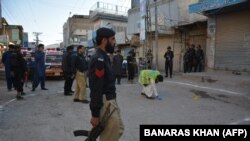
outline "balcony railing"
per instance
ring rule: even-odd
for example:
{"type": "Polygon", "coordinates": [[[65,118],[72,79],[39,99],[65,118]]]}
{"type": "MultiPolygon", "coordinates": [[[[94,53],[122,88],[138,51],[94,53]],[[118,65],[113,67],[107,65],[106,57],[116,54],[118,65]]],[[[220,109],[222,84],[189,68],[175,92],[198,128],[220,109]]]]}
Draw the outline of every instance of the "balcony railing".
{"type": "Polygon", "coordinates": [[[109,14],[113,14],[118,15],[127,16],[127,14],[128,8],[126,7],[116,5],[108,3],[100,2],[95,3],[91,8],[90,11],[97,12],[105,13],[109,14]]]}

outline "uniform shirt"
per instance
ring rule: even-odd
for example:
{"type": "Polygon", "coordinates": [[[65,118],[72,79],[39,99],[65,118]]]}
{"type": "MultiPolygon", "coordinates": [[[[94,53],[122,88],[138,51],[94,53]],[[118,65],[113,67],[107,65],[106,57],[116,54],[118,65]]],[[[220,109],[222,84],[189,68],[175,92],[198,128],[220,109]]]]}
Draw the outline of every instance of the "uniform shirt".
{"type": "Polygon", "coordinates": [[[143,70],[140,72],[139,79],[139,83],[143,85],[146,84],[152,84],[153,81],[154,83],[158,75],[160,75],[160,72],[155,70],[143,70]]]}
{"type": "Polygon", "coordinates": [[[203,60],[204,56],[203,50],[201,49],[197,49],[196,54],[196,59],[199,60],[203,60]]]}
{"type": "Polygon", "coordinates": [[[166,60],[167,61],[172,61],[174,57],[173,51],[168,50],[164,55],[164,57],[166,60]]]}
{"type": "Polygon", "coordinates": [[[122,68],[123,56],[119,54],[118,56],[118,54],[114,56],[113,59],[113,68],[115,75],[121,75],[122,73],[122,68]]]}
{"type": "Polygon", "coordinates": [[[72,52],[67,52],[63,55],[62,64],[62,68],[64,72],[68,74],[72,74],[73,72],[74,57],[72,52]]]}
{"type": "Polygon", "coordinates": [[[17,51],[12,51],[10,57],[11,55],[10,62],[10,70],[17,73],[24,73],[26,70],[26,62],[21,53],[17,51]]]}
{"type": "Polygon", "coordinates": [[[3,54],[2,59],[2,61],[5,66],[5,71],[7,76],[9,77],[10,75],[10,66],[11,52],[13,51],[7,51],[3,54]]]}
{"type": "Polygon", "coordinates": [[[74,69],[73,69],[75,73],[77,69],[79,71],[82,72],[83,72],[87,70],[88,69],[88,65],[86,60],[83,54],[80,54],[78,53],[75,59],[75,62],[73,66],[74,69]]]}
{"type": "Polygon", "coordinates": [[[103,104],[103,95],[105,95],[107,100],[115,99],[116,98],[116,94],[115,79],[111,66],[109,57],[107,55],[103,50],[99,49],[97,49],[96,53],[93,55],[90,61],[89,68],[89,77],[90,97],[91,98],[90,105],[90,109],[93,117],[99,117],[100,115],[100,110],[103,104]]]}
{"type": "Polygon", "coordinates": [[[37,72],[39,77],[41,77],[45,76],[45,53],[40,51],[36,51],[35,54],[35,68],[37,72]]]}

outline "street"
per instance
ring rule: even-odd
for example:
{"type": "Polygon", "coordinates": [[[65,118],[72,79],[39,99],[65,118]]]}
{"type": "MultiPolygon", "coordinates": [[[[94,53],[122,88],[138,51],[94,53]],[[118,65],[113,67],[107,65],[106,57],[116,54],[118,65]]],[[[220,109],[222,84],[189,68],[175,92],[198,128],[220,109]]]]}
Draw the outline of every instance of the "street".
{"type": "MultiPolygon", "coordinates": [[[[123,77],[121,85],[117,85],[117,98],[125,128],[121,141],[139,141],[139,127],[143,124],[158,124],[162,125],[167,124],[250,124],[250,100],[249,89],[230,88],[223,85],[219,85],[219,82],[207,83],[202,83],[185,79],[182,76],[178,75],[171,79],[165,79],[163,83],[157,84],[158,92],[162,100],[149,100],[140,94],[141,88],[139,84],[127,84],[127,80],[123,77]]],[[[73,102],[73,96],[63,96],[63,90],[64,80],[46,80],[46,86],[49,91],[43,91],[38,88],[35,92],[31,92],[29,88],[25,87],[26,94],[25,100],[19,101],[14,100],[16,91],[7,92],[5,84],[1,79],[0,92],[0,141],[79,141],[85,139],[85,137],[73,137],[73,131],[79,129],[91,129],[90,121],[91,115],[88,104],[78,103],[73,102]]],[[[32,85],[29,82],[28,86],[32,85]]]]}
{"type": "Polygon", "coordinates": [[[187,133],[199,138],[204,137],[209,140],[221,140],[216,137],[238,140],[244,139],[249,140],[250,118],[250,0],[107,0],[103,1],[95,0],[22,0],[0,0],[0,137],[0,141],[84,141],[87,137],[75,137],[73,133],[76,130],[84,130],[85,135],[95,127],[101,127],[104,117],[116,109],[117,103],[121,112],[121,118],[118,109],[111,117],[106,131],[102,132],[102,128],[98,128],[97,135],[101,132],[105,135],[104,141],[129,141],[150,140],[159,141],[158,137],[164,137],[163,141],[167,137],[190,137],[187,133]],[[86,75],[90,80],[92,92],[90,97],[90,89],[87,87],[87,100],[85,93],[85,81],[86,75]],[[192,127],[186,125],[205,125],[186,133],[184,127],[192,127]],[[105,106],[101,107],[102,94],[107,96],[105,106]],[[121,123],[122,118],[124,129],[123,135],[119,138],[121,123]],[[118,79],[115,90],[113,82],[114,75],[118,79]],[[182,125],[183,129],[177,131],[176,125],[182,125]],[[208,129],[208,125],[219,125],[212,129],[208,129]],[[146,91],[153,91],[153,96],[146,91]],[[76,91],[75,95],[71,95],[72,91],[76,91]],[[161,82],[156,84],[156,89],[153,82],[161,82]],[[107,109],[99,112],[100,108],[107,109]],[[112,104],[111,108],[105,107],[112,104]],[[220,126],[224,129],[219,131],[220,126]],[[120,77],[123,77],[120,84],[120,77]],[[73,87],[71,87],[74,78],[73,87]],[[168,128],[172,130],[164,130],[168,128]]]}

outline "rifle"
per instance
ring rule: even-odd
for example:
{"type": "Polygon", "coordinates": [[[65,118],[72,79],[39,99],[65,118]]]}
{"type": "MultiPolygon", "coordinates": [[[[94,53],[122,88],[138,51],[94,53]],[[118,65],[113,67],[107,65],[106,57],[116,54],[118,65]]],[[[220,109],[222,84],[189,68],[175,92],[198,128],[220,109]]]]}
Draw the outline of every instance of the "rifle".
{"type": "Polygon", "coordinates": [[[109,114],[110,108],[110,104],[111,106],[110,102],[106,110],[102,119],[99,124],[95,127],[90,130],[92,131],[84,130],[76,130],[73,132],[75,137],[80,136],[86,136],[88,137],[84,140],[87,141],[96,141],[96,140],[100,134],[101,134],[105,127],[106,123],[111,116],[114,112],[117,109],[113,109],[109,114]]]}

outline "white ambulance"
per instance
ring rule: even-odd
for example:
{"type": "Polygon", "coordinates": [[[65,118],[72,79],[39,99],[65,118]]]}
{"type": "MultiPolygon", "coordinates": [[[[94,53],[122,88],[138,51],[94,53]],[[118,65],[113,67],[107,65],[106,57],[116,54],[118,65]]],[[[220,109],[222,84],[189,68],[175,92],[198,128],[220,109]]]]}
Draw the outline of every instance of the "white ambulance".
{"type": "Polygon", "coordinates": [[[47,50],[45,53],[45,59],[46,73],[46,77],[62,77],[63,75],[62,64],[62,60],[63,52],[59,51],[51,50],[47,50]]]}

